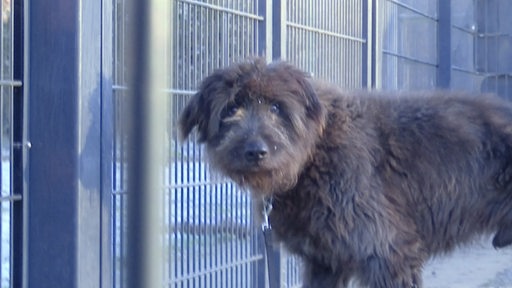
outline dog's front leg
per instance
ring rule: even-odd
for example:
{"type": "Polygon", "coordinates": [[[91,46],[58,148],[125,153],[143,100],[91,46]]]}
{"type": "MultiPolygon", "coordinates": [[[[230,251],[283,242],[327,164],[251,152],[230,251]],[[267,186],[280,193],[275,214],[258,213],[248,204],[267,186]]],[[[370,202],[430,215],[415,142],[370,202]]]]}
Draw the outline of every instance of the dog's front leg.
{"type": "Polygon", "coordinates": [[[325,288],[343,288],[347,287],[349,281],[351,276],[348,271],[341,272],[336,272],[329,268],[321,265],[316,264],[312,262],[304,261],[304,271],[303,288],[316,288],[320,287],[325,288]]]}
{"type": "Polygon", "coordinates": [[[374,288],[421,288],[422,286],[421,269],[417,266],[411,264],[404,260],[394,262],[389,259],[376,256],[372,256],[367,259],[360,280],[369,287],[374,288]]]}

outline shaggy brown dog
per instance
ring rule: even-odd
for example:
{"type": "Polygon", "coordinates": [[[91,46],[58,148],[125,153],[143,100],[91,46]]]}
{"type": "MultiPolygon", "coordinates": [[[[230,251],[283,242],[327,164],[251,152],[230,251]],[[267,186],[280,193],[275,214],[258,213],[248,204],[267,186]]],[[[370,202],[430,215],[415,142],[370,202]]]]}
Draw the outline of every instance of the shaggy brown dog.
{"type": "Polygon", "coordinates": [[[476,97],[446,93],[385,95],[366,92],[347,94],[334,87],[308,78],[306,74],[291,65],[281,62],[266,65],[263,60],[255,60],[218,70],[206,79],[181,115],[180,129],[185,138],[196,125],[200,141],[205,142],[210,161],[214,168],[251,191],[256,201],[272,195],[274,208],[270,216],[271,225],[278,239],[305,261],[305,287],[345,287],[353,277],[362,285],[372,287],[421,287],[421,267],[431,255],[446,252],[478,235],[494,233],[493,246],[500,247],[512,244],[512,106],[504,101],[486,96],[476,97]]]}

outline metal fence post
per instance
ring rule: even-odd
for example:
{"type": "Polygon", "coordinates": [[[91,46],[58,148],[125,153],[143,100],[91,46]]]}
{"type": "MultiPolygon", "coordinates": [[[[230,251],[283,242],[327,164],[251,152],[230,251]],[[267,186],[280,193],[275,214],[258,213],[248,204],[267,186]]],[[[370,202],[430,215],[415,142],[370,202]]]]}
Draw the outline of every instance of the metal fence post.
{"type": "MultiPolygon", "coordinates": [[[[14,87],[13,92],[13,142],[23,144],[13,151],[13,183],[12,191],[16,194],[22,194],[25,186],[24,167],[23,157],[26,153],[28,146],[26,144],[24,132],[25,118],[24,108],[26,101],[24,100],[23,87],[14,87]]],[[[15,201],[13,205],[12,220],[13,218],[12,259],[12,283],[13,287],[22,287],[23,267],[23,247],[24,243],[23,226],[23,201],[15,201]]],[[[25,1],[16,1],[14,4],[14,28],[15,32],[13,42],[14,59],[13,60],[13,75],[14,79],[23,79],[24,71],[24,41],[25,1]]]]}
{"type": "Polygon", "coordinates": [[[449,89],[451,84],[451,36],[452,38],[451,32],[452,28],[451,21],[451,0],[440,0],[438,3],[438,17],[437,50],[438,56],[437,79],[437,87],[444,89],[449,89]]]}
{"type": "MultiPolygon", "coordinates": [[[[259,16],[265,17],[257,26],[258,32],[255,36],[256,38],[258,56],[265,55],[267,60],[272,60],[272,28],[273,21],[272,14],[272,6],[275,5],[270,3],[270,0],[261,0],[259,1],[255,1],[257,4],[256,10],[259,16]]],[[[253,278],[252,281],[252,287],[256,288],[263,283],[263,285],[267,286],[267,262],[264,254],[264,258],[257,262],[252,269],[253,278]]],[[[263,237],[258,237],[258,245],[257,249],[263,253],[265,250],[265,246],[263,237]]],[[[258,228],[255,232],[261,233],[258,228]]],[[[276,1],[271,2],[275,3],[276,1]]]]}
{"type": "Polygon", "coordinates": [[[286,1],[273,1],[272,4],[272,52],[272,60],[282,59],[286,59],[286,1]]]}
{"type": "Polygon", "coordinates": [[[376,51],[376,21],[375,0],[364,0],[362,3],[362,10],[363,14],[362,21],[363,25],[362,38],[365,39],[365,43],[362,46],[363,50],[362,65],[362,87],[369,89],[376,88],[376,63],[375,59],[376,51]]]}
{"type": "Polygon", "coordinates": [[[255,11],[257,11],[258,16],[263,16],[264,20],[259,22],[259,24],[255,26],[258,33],[255,34],[256,39],[255,39],[258,46],[257,49],[258,57],[265,54],[270,52],[267,49],[267,28],[268,18],[266,17],[267,13],[267,0],[261,0],[259,1],[255,1],[255,11]]]}
{"type": "Polygon", "coordinates": [[[102,0],[82,1],[49,0],[45,1],[26,1],[27,9],[25,45],[26,49],[24,84],[27,116],[26,137],[31,144],[26,161],[25,177],[30,177],[24,195],[24,237],[31,237],[24,244],[24,287],[86,287],[95,288],[100,286],[100,237],[100,210],[102,205],[100,196],[101,90],[101,12],[102,0]]]}
{"type": "MultiPolygon", "coordinates": [[[[271,60],[286,60],[286,1],[272,1],[272,12],[271,16],[272,28],[271,33],[272,51],[271,60]]],[[[265,260],[265,273],[268,277],[268,283],[264,282],[269,287],[280,287],[282,281],[281,276],[282,264],[281,259],[282,255],[280,247],[275,247],[272,245],[265,246],[265,241],[264,237],[261,237],[262,251],[266,251],[265,260]],[[269,271],[268,267],[277,267],[277,271],[269,271]]]]}
{"type": "Polygon", "coordinates": [[[361,87],[367,88],[372,87],[372,71],[371,67],[372,63],[372,53],[373,49],[372,44],[373,42],[371,38],[373,37],[372,32],[372,12],[371,10],[372,0],[363,0],[362,3],[362,23],[363,27],[362,32],[362,37],[365,41],[362,46],[362,80],[361,87]]]}
{"type": "Polygon", "coordinates": [[[134,288],[164,287],[164,261],[163,244],[164,240],[163,213],[161,203],[163,199],[163,152],[165,115],[166,97],[164,90],[167,86],[166,81],[169,66],[167,62],[169,56],[167,49],[170,42],[169,32],[173,21],[169,21],[171,9],[170,1],[164,0],[152,0],[144,1],[130,0],[128,4],[128,11],[131,22],[128,44],[129,61],[128,66],[130,76],[128,106],[128,176],[128,238],[127,265],[128,287],[134,288]]]}

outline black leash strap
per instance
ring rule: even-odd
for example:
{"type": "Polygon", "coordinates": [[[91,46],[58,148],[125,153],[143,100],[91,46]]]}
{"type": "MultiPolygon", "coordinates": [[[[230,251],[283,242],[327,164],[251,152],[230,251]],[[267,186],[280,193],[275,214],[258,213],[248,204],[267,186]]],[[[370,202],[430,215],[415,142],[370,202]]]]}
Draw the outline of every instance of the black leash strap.
{"type": "Polygon", "coordinates": [[[265,254],[265,258],[267,266],[269,288],[280,288],[280,254],[278,250],[274,247],[272,239],[272,228],[269,221],[269,216],[272,209],[272,198],[266,198],[264,199],[262,231],[264,238],[265,254]]]}

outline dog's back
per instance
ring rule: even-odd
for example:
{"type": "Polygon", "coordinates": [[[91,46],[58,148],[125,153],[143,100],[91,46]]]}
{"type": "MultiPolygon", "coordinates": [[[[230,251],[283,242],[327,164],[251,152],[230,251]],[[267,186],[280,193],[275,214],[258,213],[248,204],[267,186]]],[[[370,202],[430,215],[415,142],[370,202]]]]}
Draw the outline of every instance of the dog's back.
{"type": "MultiPolygon", "coordinates": [[[[358,92],[346,95],[339,91],[342,95],[330,96],[319,94],[320,99],[328,99],[325,104],[329,109],[330,119],[337,119],[326,125],[325,141],[331,144],[335,142],[347,149],[358,150],[351,166],[360,173],[366,173],[376,186],[381,185],[382,192],[393,207],[404,206],[391,213],[402,213],[401,217],[413,219],[415,228],[428,250],[433,253],[448,251],[457,244],[470,240],[477,234],[499,231],[492,243],[498,248],[512,243],[512,139],[512,105],[506,101],[487,95],[476,96],[443,92],[404,93],[396,94],[358,92]],[[364,161],[368,162],[366,168],[361,168],[364,161]]],[[[339,163],[351,160],[345,158],[348,152],[341,149],[339,163]]]]}

